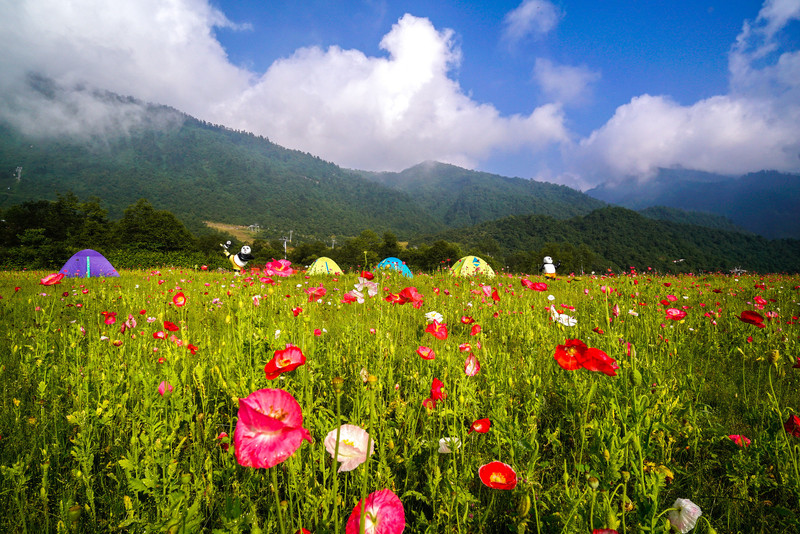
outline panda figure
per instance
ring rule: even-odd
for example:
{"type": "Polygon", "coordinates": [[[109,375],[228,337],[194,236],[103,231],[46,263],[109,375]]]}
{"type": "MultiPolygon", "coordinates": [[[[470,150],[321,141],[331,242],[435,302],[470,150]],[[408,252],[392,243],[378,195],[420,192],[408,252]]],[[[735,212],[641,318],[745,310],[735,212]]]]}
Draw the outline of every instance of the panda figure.
{"type": "Polygon", "coordinates": [[[544,271],[544,276],[547,278],[555,279],[556,275],[556,270],[561,264],[560,260],[558,263],[554,264],[552,259],[549,255],[543,258],[543,264],[539,269],[544,271]]]}
{"type": "Polygon", "coordinates": [[[242,247],[240,252],[236,254],[231,254],[228,249],[231,245],[231,241],[227,241],[226,244],[219,244],[224,249],[224,253],[231,263],[234,271],[238,272],[242,270],[248,261],[255,259],[253,255],[250,254],[251,248],[246,245],[242,247]]]}

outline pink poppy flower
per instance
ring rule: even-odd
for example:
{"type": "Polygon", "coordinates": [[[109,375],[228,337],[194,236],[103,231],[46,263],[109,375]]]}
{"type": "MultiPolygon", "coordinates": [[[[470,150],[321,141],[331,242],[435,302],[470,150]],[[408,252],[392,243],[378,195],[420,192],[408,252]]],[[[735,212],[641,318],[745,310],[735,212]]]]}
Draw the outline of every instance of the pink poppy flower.
{"type": "Polygon", "coordinates": [[[507,464],[498,461],[494,461],[479,467],[479,476],[482,482],[487,486],[494,489],[510,490],[516,487],[517,483],[517,476],[514,470],[507,464]]]}
{"type": "Polygon", "coordinates": [[[267,380],[273,380],[283,373],[291,371],[306,363],[306,357],[299,348],[291,344],[287,344],[285,349],[276,350],[272,359],[266,364],[264,369],[267,380]]]}
{"type": "Polygon", "coordinates": [[[345,424],[336,429],[331,430],[326,436],[324,440],[324,444],[327,451],[332,457],[336,454],[337,430],[339,434],[338,456],[334,458],[340,465],[338,472],[344,472],[351,471],[366,461],[368,456],[367,452],[368,442],[370,447],[369,451],[369,455],[374,454],[375,442],[364,429],[355,425],[345,424]]]}
{"type": "Polygon", "coordinates": [[[65,275],[62,273],[54,273],[48,275],[42,279],[40,279],[40,285],[50,286],[53,285],[60,284],[65,275]]]}
{"type": "Polygon", "coordinates": [[[464,369],[466,376],[475,376],[479,373],[480,369],[480,364],[478,358],[473,354],[469,354],[465,360],[464,369]]]}
{"type": "Polygon", "coordinates": [[[462,324],[469,325],[474,323],[475,321],[475,319],[470,316],[462,316],[460,320],[461,320],[462,324]]]}
{"type": "Polygon", "coordinates": [[[106,325],[110,325],[115,323],[116,321],[116,312],[112,312],[104,311],[100,313],[105,317],[104,322],[106,325]]]}
{"type": "MultiPolygon", "coordinates": [[[[398,497],[388,488],[371,493],[364,501],[364,534],[401,534],[405,527],[405,515],[402,503],[398,497]]],[[[359,534],[362,521],[361,512],[362,504],[360,500],[355,506],[347,522],[345,534],[359,534]]]]}
{"type": "Polygon", "coordinates": [[[751,440],[743,435],[728,435],[728,438],[732,440],[737,446],[742,447],[746,447],[751,444],[751,440]]]}
{"type": "Polygon", "coordinates": [[[235,454],[239,464],[246,467],[269,468],[282,463],[296,451],[304,440],[312,442],[310,432],[302,427],[303,419],[300,405],[289,392],[278,389],[261,389],[251,393],[248,397],[239,400],[238,419],[234,434],[235,454]]]}
{"type": "Polygon", "coordinates": [[[180,307],[184,306],[187,302],[187,300],[183,292],[178,292],[180,293],[175,294],[172,299],[175,306],[180,307]]]}
{"type": "Polygon", "coordinates": [[[174,389],[172,385],[165,381],[163,381],[159,384],[158,388],[158,392],[162,397],[166,393],[171,393],[174,389]]]}
{"type": "Polygon", "coordinates": [[[426,346],[419,346],[416,352],[422,358],[427,360],[431,360],[435,358],[435,354],[434,350],[426,346]]]}
{"type": "Polygon", "coordinates": [[[291,261],[284,259],[278,260],[274,260],[266,264],[264,270],[264,274],[271,276],[288,277],[297,272],[295,269],[291,268],[291,261]]]}

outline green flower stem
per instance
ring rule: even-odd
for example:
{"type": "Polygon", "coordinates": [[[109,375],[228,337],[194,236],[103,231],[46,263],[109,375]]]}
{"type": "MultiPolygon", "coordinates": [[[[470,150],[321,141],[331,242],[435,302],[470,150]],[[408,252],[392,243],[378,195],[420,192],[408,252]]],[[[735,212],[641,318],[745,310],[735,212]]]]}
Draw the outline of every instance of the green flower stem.
{"type": "Polygon", "coordinates": [[[286,532],[279,494],[278,488],[277,467],[276,465],[271,468],[272,476],[272,482],[273,490],[275,497],[276,506],[279,523],[280,530],[281,534],[286,534],[286,532]]]}

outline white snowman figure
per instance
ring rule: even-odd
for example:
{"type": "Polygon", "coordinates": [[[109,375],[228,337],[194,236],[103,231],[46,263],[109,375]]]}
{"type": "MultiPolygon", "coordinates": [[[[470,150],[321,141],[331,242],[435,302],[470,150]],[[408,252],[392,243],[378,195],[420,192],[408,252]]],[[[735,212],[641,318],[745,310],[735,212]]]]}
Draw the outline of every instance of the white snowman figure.
{"type": "Polygon", "coordinates": [[[556,276],[556,270],[561,264],[560,260],[558,263],[554,264],[552,259],[549,255],[543,258],[543,264],[540,269],[544,271],[544,277],[554,279],[556,276]]]}

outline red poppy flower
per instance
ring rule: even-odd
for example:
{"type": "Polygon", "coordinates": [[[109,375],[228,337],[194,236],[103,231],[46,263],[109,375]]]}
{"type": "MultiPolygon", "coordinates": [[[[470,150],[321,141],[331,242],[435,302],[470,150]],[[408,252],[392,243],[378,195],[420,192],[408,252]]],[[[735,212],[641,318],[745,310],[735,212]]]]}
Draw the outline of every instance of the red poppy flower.
{"type": "Polygon", "coordinates": [[[473,325],[470,331],[470,335],[474,336],[481,332],[482,328],[480,325],[476,324],[474,325],[473,325]]]}
{"type": "Polygon", "coordinates": [[[288,343],[286,347],[287,348],[275,351],[273,358],[266,364],[264,369],[267,380],[274,380],[282,373],[291,371],[306,363],[306,358],[299,348],[288,343]]]}
{"type": "Polygon", "coordinates": [[[172,332],[175,332],[179,330],[179,327],[173,323],[169,321],[164,321],[164,326],[165,330],[172,332]]]}
{"type": "Polygon", "coordinates": [[[470,428],[468,433],[474,432],[481,433],[487,433],[491,426],[491,421],[487,418],[483,418],[485,419],[480,419],[473,422],[470,428]]]}
{"type": "Polygon", "coordinates": [[[400,294],[394,294],[390,292],[384,299],[386,302],[395,304],[399,304],[403,303],[402,298],[398,295],[400,294]]]}
{"type": "Polygon", "coordinates": [[[605,529],[593,529],[592,534],[619,534],[617,530],[613,529],[609,529],[603,528],[605,529]]]}
{"type": "Polygon", "coordinates": [[[685,311],[674,308],[668,308],[666,311],[666,315],[670,320],[678,321],[686,317],[687,313],[685,311]]]}
{"type": "Polygon", "coordinates": [[[321,299],[326,295],[327,291],[321,284],[317,287],[312,287],[304,290],[308,295],[308,302],[315,301],[321,299]]]}
{"type": "Polygon", "coordinates": [[[785,431],[795,437],[800,437],[800,418],[796,415],[791,415],[784,424],[785,431]]]}
{"type": "Polygon", "coordinates": [[[462,324],[468,325],[473,324],[475,320],[470,316],[462,316],[460,320],[461,320],[462,324]]]}
{"type": "Polygon", "coordinates": [[[495,301],[500,301],[500,297],[496,288],[492,291],[491,298],[495,301]]]}
{"type": "Polygon", "coordinates": [[[189,344],[188,343],[187,348],[191,353],[193,355],[195,355],[198,349],[198,347],[193,345],[194,344],[189,344]]]}
{"type": "Polygon", "coordinates": [[[436,402],[434,399],[430,398],[425,398],[427,399],[423,400],[422,405],[426,408],[431,410],[436,408],[436,402]]]}
{"type": "Polygon", "coordinates": [[[440,323],[435,320],[427,326],[425,332],[429,333],[439,340],[443,340],[447,339],[448,335],[448,331],[446,323],[440,323]]]}
{"type": "Polygon", "coordinates": [[[459,345],[459,351],[464,352],[469,352],[473,349],[470,343],[463,343],[459,345]]]}
{"type": "Polygon", "coordinates": [[[589,348],[578,357],[581,362],[581,366],[586,369],[592,371],[601,372],[609,376],[616,376],[616,371],[619,367],[615,360],[599,349],[595,348],[589,348]]]}
{"type": "Polygon", "coordinates": [[[157,331],[153,333],[153,338],[156,339],[166,339],[166,333],[163,331],[157,331]]]}
{"type": "Polygon", "coordinates": [[[419,346],[416,352],[422,358],[428,360],[432,360],[435,358],[435,354],[434,350],[426,346],[419,346]]]}
{"type": "Polygon", "coordinates": [[[187,301],[187,300],[183,292],[180,292],[173,296],[173,302],[177,307],[181,307],[185,305],[187,301]]]}
{"type": "Polygon", "coordinates": [[[296,307],[292,309],[292,312],[295,317],[296,317],[304,310],[300,307],[296,307]]]}
{"type": "Polygon", "coordinates": [[[498,461],[494,461],[479,467],[479,476],[482,482],[487,486],[494,489],[510,490],[516,487],[517,483],[517,476],[514,470],[507,464],[498,461]]]}
{"type": "Polygon", "coordinates": [[[764,328],[765,326],[763,323],[764,319],[765,318],[758,313],[754,311],[749,310],[745,310],[737,317],[740,321],[757,326],[759,328],[764,328]]]}
{"type": "Polygon", "coordinates": [[[47,275],[45,278],[39,280],[41,285],[50,286],[60,284],[65,275],[62,273],[55,273],[47,275]]]}
{"type": "Polygon", "coordinates": [[[411,303],[413,307],[417,309],[420,308],[423,303],[423,297],[418,291],[416,287],[407,287],[400,291],[399,295],[400,301],[397,303],[402,304],[411,303]]]}
{"type": "Polygon", "coordinates": [[[374,274],[369,271],[364,270],[360,272],[360,276],[365,279],[369,281],[370,281],[374,279],[374,274]]]}
{"type": "Polygon", "coordinates": [[[116,312],[112,312],[104,311],[100,313],[105,317],[104,322],[106,325],[110,325],[115,323],[116,321],[116,312]]]}
{"type": "Polygon", "coordinates": [[[208,269],[207,265],[201,265],[200,269],[204,271],[207,271],[208,269]]]}
{"type": "Polygon", "coordinates": [[[743,435],[728,435],[728,438],[732,440],[737,446],[742,447],[746,447],[751,444],[751,440],[743,435]]]}
{"type": "Polygon", "coordinates": [[[576,370],[580,368],[581,364],[579,358],[583,359],[583,354],[588,348],[585,343],[577,339],[566,339],[564,345],[558,345],[554,357],[558,364],[565,370],[576,370]]]}
{"type": "Polygon", "coordinates": [[[444,385],[442,381],[435,377],[432,382],[430,398],[436,401],[444,399],[448,396],[443,392],[442,389],[444,385]]]}

